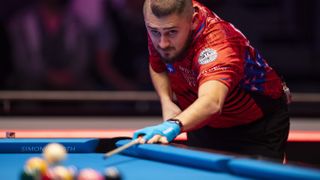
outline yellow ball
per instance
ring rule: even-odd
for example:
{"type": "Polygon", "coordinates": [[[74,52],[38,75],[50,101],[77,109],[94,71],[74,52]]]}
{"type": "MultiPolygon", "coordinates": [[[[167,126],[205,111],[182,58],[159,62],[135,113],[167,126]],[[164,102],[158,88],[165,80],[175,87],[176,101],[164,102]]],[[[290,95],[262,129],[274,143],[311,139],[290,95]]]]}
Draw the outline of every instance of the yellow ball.
{"type": "Polygon", "coordinates": [[[50,164],[57,164],[64,160],[66,157],[67,152],[65,147],[62,145],[58,143],[51,143],[47,145],[46,145],[44,149],[43,150],[43,156],[46,161],[50,164]]]}
{"type": "Polygon", "coordinates": [[[29,159],[28,159],[26,163],[25,162],[25,166],[24,169],[27,174],[33,174],[37,173],[44,174],[48,168],[47,163],[41,158],[37,157],[33,157],[29,159]]]}

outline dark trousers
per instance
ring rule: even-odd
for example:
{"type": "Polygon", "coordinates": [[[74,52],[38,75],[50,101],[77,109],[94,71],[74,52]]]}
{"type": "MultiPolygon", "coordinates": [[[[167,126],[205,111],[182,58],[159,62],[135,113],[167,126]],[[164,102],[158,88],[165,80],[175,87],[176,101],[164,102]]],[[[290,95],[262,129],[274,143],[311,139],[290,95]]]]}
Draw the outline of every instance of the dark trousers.
{"type": "Polygon", "coordinates": [[[225,151],[246,155],[259,156],[279,160],[283,160],[289,131],[289,117],[288,108],[284,97],[276,100],[272,100],[261,96],[254,96],[254,98],[257,103],[262,109],[265,115],[261,118],[249,124],[228,128],[215,128],[207,126],[192,132],[188,132],[188,140],[187,144],[191,146],[225,151]]]}

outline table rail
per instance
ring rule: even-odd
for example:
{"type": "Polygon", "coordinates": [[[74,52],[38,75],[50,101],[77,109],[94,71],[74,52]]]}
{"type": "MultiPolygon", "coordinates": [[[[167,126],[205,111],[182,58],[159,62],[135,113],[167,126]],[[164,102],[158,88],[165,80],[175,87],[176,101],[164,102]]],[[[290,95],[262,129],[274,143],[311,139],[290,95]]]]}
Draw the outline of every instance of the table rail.
{"type": "MultiPolygon", "coordinates": [[[[154,91],[11,91],[0,91],[0,100],[3,101],[52,101],[50,100],[57,101],[156,101],[159,99],[157,95],[154,91]]],[[[320,102],[320,93],[292,93],[293,102],[320,102]]]]}
{"type": "MultiPolygon", "coordinates": [[[[159,98],[155,91],[150,91],[32,91],[20,90],[22,91],[14,90],[2,90],[0,93],[0,100],[3,105],[3,112],[11,112],[11,107],[13,102],[44,101],[64,102],[68,101],[83,102],[120,102],[118,103],[127,102],[158,102],[159,98]]],[[[312,104],[320,104],[320,93],[292,93],[292,102],[295,104],[312,104]]]]}

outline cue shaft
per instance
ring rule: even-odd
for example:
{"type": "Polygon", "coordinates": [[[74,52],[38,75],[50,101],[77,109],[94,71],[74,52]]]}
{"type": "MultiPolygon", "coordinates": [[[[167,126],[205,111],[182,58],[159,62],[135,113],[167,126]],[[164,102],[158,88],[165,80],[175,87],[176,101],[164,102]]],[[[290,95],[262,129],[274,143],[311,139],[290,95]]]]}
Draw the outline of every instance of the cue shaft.
{"type": "Polygon", "coordinates": [[[105,153],[104,157],[107,158],[113,155],[123,151],[130,147],[135,145],[138,144],[139,144],[139,142],[140,138],[133,140],[126,144],[117,148],[106,153],[105,153]]]}

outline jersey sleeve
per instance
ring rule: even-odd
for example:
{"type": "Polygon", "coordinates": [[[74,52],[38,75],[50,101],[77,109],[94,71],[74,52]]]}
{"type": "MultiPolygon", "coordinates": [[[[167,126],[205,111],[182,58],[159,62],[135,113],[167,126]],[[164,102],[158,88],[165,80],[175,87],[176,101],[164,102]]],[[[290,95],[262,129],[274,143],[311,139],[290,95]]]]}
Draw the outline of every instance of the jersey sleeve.
{"type": "Polygon", "coordinates": [[[229,90],[234,88],[238,84],[244,73],[244,64],[242,52],[243,47],[231,46],[233,45],[226,43],[221,44],[213,46],[209,46],[202,48],[196,57],[195,60],[199,72],[198,79],[199,86],[207,81],[212,80],[216,80],[221,82],[227,86],[229,90]]]}
{"type": "Polygon", "coordinates": [[[216,80],[221,82],[227,86],[230,90],[237,86],[244,75],[244,65],[245,63],[244,58],[247,47],[248,49],[249,43],[247,39],[246,39],[240,31],[235,30],[235,28],[229,24],[225,23],[216,23],[209,27],[211,33],[209,33],[199,41],[199,46],[197,47],[197,51],[196,56],[194,56],[193,62],[198,72],[198,76],[197,78],[199,86],[206,82],[210,80],[216,80]]]}
{"type": "Polygon", "coordinates": [[[160,73],[166,71],[166,67],[164,63],[162,62],[160,57],[158,53],[156,51],[149,36],[148,37],[148,42],[149,58],[149,62],[151,66],[151,67],[155,72],[160,73]]]}

